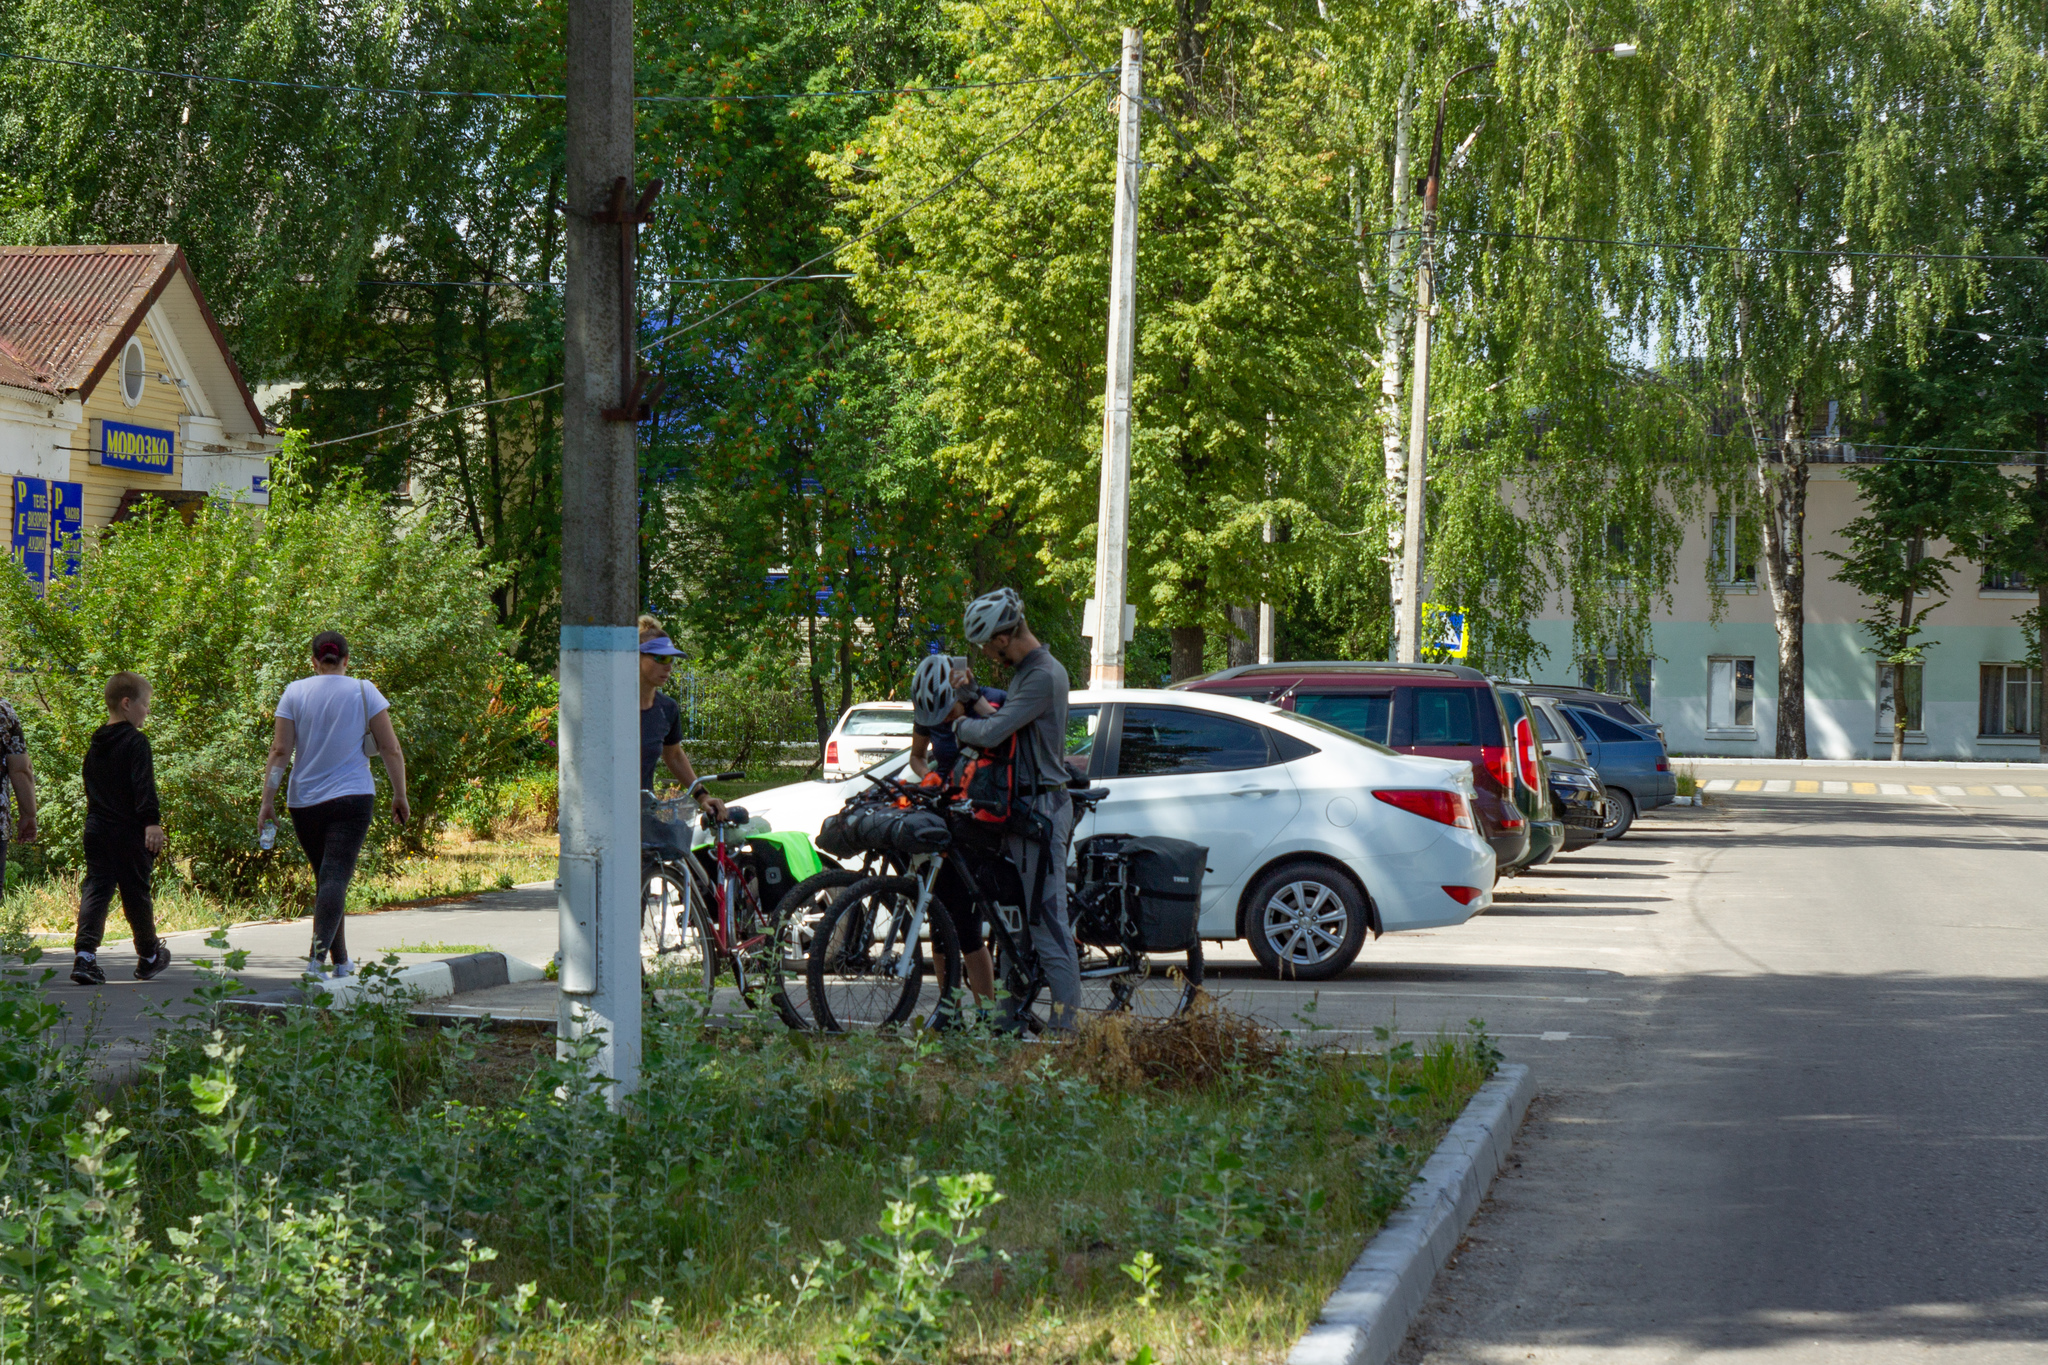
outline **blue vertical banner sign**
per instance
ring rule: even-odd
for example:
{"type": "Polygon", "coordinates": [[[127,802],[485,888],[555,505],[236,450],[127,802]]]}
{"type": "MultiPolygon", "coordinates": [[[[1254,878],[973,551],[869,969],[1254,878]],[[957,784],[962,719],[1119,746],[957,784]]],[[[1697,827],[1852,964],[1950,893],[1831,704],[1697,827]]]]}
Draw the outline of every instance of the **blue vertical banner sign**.
{"type": "Polygon", "coordinates": [[[39,478],[24,476],[12,476],[11,553],[30,581],[39,583],[46,580],[51,520],[49,481],[39,478]]]}
{"type": "Polygon", "coordinates": [[[52,480],[50,486],[51,539],[47,564],[52,574],[75,575],[79,570],[81,558],[80,552],[83,518],[83,483],[52,480]]]}

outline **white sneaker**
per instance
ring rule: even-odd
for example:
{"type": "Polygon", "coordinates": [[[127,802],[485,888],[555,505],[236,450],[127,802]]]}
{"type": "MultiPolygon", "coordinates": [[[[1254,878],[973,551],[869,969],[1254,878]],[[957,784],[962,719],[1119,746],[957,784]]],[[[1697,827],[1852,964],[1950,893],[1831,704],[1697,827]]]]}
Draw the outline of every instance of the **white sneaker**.
{"type": "Polygon", "coordinates": [[[324,979],[327,974],[321,959],[317,957],[310,957],[304,974],[317,978],[324,979]]]}
{"type": "Polygon", "coordinates": [[[329,974],[330,978],[335,979],[345,978],[353,975],[355,970],[353,962],[348,959],[334,964],[329,974]]]}

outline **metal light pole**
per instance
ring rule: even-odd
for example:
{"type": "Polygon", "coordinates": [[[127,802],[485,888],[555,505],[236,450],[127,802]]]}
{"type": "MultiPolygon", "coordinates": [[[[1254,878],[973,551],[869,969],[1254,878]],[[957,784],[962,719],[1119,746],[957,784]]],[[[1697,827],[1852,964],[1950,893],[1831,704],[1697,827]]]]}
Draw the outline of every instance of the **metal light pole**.
{"type": "Polygon", "coordinates": [[[633,205],[633,0],[570,0],[567,22],[563,475],[559,730],[560,842],[558,906],[561,951],[558,1047],[566,1054],[581,1038],[602,1037],[592,1064],[614,1101],[637,1086],[641,1060],[641,995],[638,768],[638,505],[636,427],[642,399],[633,361],[636,314],[632,286],[632,225],[645,218],[655,187],[633,205]]]}
{"type": "MultiPolygon", "coordinates": [[[[1434,293],[1434,231],[1438,199],[1443,177],[1442,143],[1449,88],[1467,75],[1493,68],[1498,62],[1488,61],[1464,67],[1446,80],[1439,96],[1423,198],[1420,258],[1416,273],[1414,364],[1411,386],[1411,415],[1404,516],[1402,598],[1397,619],[1396,660],[1416,663],[1421,648],[1430,340],[1434,293]]],[[[1590,48],[1589,52],[1630,58],[1638,51],[1634,45],[1623,43],[1590,48]]]]}
{"type": "Polygon", "coordinates": [[[1107,352],[1107,371],[1099,501],[1097,559],[1092,618],[1085,624],[1091,636],[1090,686],[1118,689],[1124,685],[1126,652],[1124,630],[1128,543],[1130,466],[1130,403],[1135,315],[1136,218],[1141,149],[1142,37],[1137,27],[1124,29],[1107,352]]]}

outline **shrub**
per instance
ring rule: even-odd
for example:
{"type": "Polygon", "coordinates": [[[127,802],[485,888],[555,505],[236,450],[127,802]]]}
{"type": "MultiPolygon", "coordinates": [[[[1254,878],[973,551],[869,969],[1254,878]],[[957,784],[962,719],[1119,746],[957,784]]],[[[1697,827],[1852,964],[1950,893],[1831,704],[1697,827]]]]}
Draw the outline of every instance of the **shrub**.
{"type": "Polygon", "coordinates": [[[156,689],[150,730],[173,855],[190,858],[193,878],[208,888],[245,893],[295,861],[256,851],[254,823],[274,707],[287,682],[311,672],[306,643],[318,629],[338,629],[351,640],[352,674],[369,679],[387,696],[406,757],[414,824],[403,832],[393,828],[382,796],[372,842],[420,847],[436,828],[456,787],[472,777],[495,781],[533,749],[533,717],[552,703],[549,687],[510,657],[511,640],[494,625],[489,579],[471,542],[430,513],[405,519],[353,482],[313,491],[293,477],[304,439],[292,432],[274,467],[273,504],[263,512],[214,500],[187,527],[170,515],[148,516],[110,528],[84,546],[80,571],[38,593],[17,569],[0,570],[0,656],[41,777],[45,856],[59,867],[76,861],[84,810],[80,765],[91,734],[104,718],[104,679],[119,668],[143,673],[156,689]]]}
{"type": "Polygon", "coordinates": [[[817,740],[813,712],[801,671],[779,664],[760,663],[709,672],[699,670],[682,678],[678,691],[684,707],[685,745],[700,772],[765,767],[812,766],[817,760],[817,740]]]}

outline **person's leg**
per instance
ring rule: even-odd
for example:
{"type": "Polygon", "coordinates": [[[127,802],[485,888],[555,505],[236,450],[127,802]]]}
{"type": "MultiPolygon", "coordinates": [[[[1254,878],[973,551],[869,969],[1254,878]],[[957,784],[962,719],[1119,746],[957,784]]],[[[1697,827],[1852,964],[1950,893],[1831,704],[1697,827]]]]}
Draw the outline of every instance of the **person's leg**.
{"type": "Polygon", "coordinates": [[[324,963],[328,941],[321,934],[322,923],[319,895],[319,877],[325,851],[332,803],[321,803],[315,805],[287,808],[296,838],[315,877],[316,887],[313,936],[308,955],[314,964],[324,963]]]}
{"type": "Polygon", "coordinates": [[[335,966],[349,961],[345,940],[345,909],[347,892],[374,813],[374,797],[365,795],[340,798],[325,804],[336,808],[329,817],[323,854],[317,876],[315,924],[316,943],[325,944],[335,966]]]}
{"type": "Polygon", "coordinates": [[[980,913],[965,882],[958,874],[950,855],[934,884],[934,893],[951,919],[961,953],[965,978],[978,1004],[985,1008],[994,1000],[993,958],[985,944],[980,913]]]}
{"type": "Polygon", "coordinates": [[[95,955],[102,941],[107,914],[118,884],[119,877],[108,838],[88,824],[82,837],[86,869],[81,882],[80,903],[74,949],[78,955],[95,955]]]}
{"type": "Polygon", "coordinates": [[[124,914],[131,928],[136,955],[139,961],[147,961],[155,956],[160,943],[154,921],[152,880],[155,857],[144,845],[140,833],[125,836],[116,851],[114,871],[124,914]]]}
{"type": "Polygon", "coordinates": [[[1061,791],[1055,799],[1036,798],[1033,804],[1052,826],[1049,840],[1028,839],[1011,841],[1022,844],[1024,857],[1019,860],[1026,897],[1038,893],[1038,902],[1028,919],[1034,948],[1038,956],[1052,1002],[1047,1023],[1056,1030],[1070,1030],[1075,1027],[1080,1000],[1079,958],[1066,912],[1066,844],[1072,818],[1070,800],[1061,791]]]}

